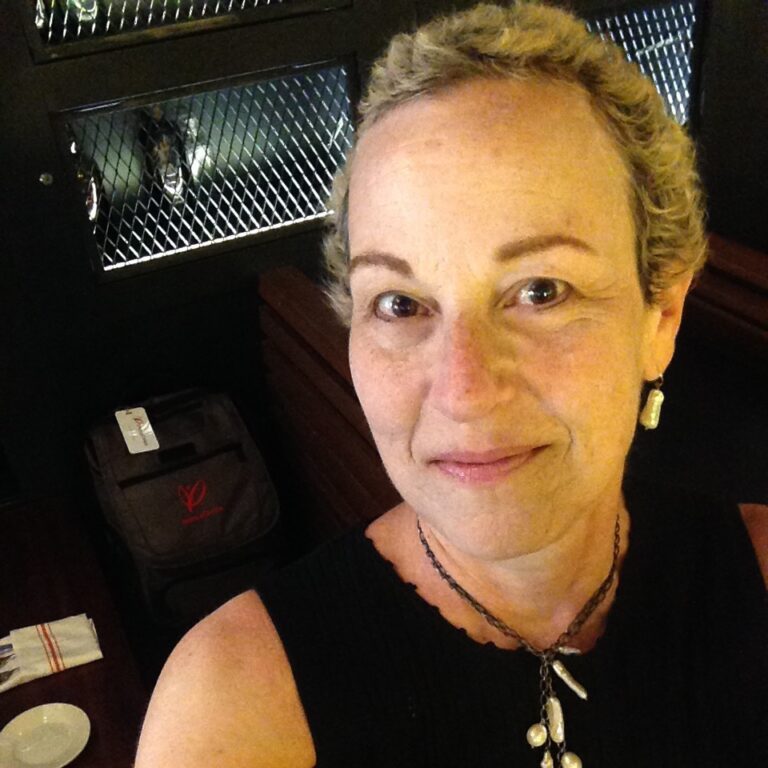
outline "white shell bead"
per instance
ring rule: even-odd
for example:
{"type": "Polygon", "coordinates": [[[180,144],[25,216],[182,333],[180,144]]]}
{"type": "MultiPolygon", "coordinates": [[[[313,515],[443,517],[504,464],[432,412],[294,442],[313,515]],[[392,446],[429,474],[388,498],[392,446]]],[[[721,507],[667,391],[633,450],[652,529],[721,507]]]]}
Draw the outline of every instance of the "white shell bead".
{"type": "Polygon", "coordinates": [[[561,768],[582,768],[582,762],[580,758],[574,753],[570,752],[565,752],[561,759],[561,768]]]}
{"type": "Polygon", "coordinates": [[[534,748],[542,746],[547,741],[547,729],[545,725],[541,723],[537,723],[529,727],[526,735],[526,739],[531,747],[534,748]]]}
{"type": "Polygon", "coordinates": [[[540,764],[540,768],[554,768],[554,764],[553,759],[549,751],[546,751],[542,759],[540,764]]]}
{"type": "Polygon", "coordinates": [[[587,700],[588,696],[586,689],[581,684],[577,682],[565,667],[559,660],[552,661],[552,668],[557,675],[573,692],[583,700],[587,700]]]}
{"type": "Polygon", "coordinates": [[[640,424],[647,429],[653,429],[657,428],[660,420],[660,415],[661,409],[664,399],[664,393],[659,389],[652,389],[649,393],[644,407],[639,418],[640,424]]]}
{"type": "Polygon", "coordinates": [[[550,736],[552,740],[557,743],[562,743],[565,737],[564,727],[564,723],[561,705],[557,697],[549,697],[545,705],[550,736]]]}

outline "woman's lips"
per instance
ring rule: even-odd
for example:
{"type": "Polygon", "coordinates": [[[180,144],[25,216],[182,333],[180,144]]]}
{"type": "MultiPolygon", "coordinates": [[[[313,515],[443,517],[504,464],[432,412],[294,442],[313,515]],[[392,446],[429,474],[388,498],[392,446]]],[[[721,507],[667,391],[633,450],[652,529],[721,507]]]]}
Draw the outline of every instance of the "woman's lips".
{"type": "Polygon", "coordinates": [[[472,484],[487,484],[497,482],[505,478],[509,473],[525,464],[543,448],[543,446],[526,446],[506,449],[478,452],[453,452],[442,454],[432,459],[430,463],[443,473],[465,483],[472,484]]]}

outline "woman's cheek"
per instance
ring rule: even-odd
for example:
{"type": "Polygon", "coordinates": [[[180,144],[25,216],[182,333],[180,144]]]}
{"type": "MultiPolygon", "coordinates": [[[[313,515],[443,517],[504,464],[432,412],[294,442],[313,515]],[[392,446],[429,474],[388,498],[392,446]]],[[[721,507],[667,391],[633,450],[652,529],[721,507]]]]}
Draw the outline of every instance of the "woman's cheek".
{"type": "Polygon", "coordinates": [[[352,337],[350,341],[350,365],[355,389],[374,437],[378,444],[380,439],[391,439],[398,434],[409,433],[418,418],[422,388],[420,370],[409,355],[393,354],[374,345],[369,345],[364,338],[356,339],[352,337]]]}
{"type": "Polygon", "coordinates": [[[606,328],[579,328],[540,339],[530,347],[531,355],[526,364],[527,378],[544,403],[567,419],[578,422],[591,421],[597,417],[609,427],[611,419],[623,419],[626,411],[633,409],[638,386],[636,357],[630,345],[622,342],[621,335],[606,328]]]}

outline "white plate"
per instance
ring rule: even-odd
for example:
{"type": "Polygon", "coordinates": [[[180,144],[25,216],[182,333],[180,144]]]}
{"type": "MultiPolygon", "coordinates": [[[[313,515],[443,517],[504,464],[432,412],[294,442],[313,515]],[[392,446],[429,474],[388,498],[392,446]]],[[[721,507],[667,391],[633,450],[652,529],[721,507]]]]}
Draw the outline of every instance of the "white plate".
{"type": "Polygon", "coordinates": [[[85,712],[76,706],[64,703],[51,703],[32,708],[23,712],[7,724],[0,733],[0,764],[5,768],[61,768],[76,758],[88,742],[90,731],[90,721],[85,712]]]}

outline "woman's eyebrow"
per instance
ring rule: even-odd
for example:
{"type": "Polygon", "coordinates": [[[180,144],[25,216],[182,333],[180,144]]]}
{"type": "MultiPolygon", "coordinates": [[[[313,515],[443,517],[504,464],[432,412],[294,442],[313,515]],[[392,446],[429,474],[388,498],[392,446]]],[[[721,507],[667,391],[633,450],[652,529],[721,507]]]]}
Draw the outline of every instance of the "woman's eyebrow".
{"type": "Polygon", "coordinates": [[[403,259],[384,252],[376,251],[366,251],[351,258],[348,273],[350,276],[354,270],[362,266],[382,266],[400,274],[405,277],[410,278],[414,276],[413,271],[409,263],[403,259]]]}
{"type": "Polygon", "coordinates": [[[495,258],[496,262],[505,262],[516,257],[561,246],[569,246],[581,251],[595,255],[597,254],[592,247],[582,240],[572,236],[560,234],[533,236],[510,242],[503,245],[496,249],[495,258]]]}
{"type": "MultiPolygon", "coordinates": [[[[594,249],[581,239],[571,236],[560,234],[551,234],[529,237],[507,243],[496,249],[494,258],[498,262],[505,262],[516,257],[561,246],[569,246],[588,253],[595,254],[594,249]]],[[[349,276],[356,269],[363,266],[381,266],[409,278],[413,278],[414,274],[410,264],[405,260],[385,252],[373,250],[368,250],[351,258],[349,268],[349,276]]]]}

